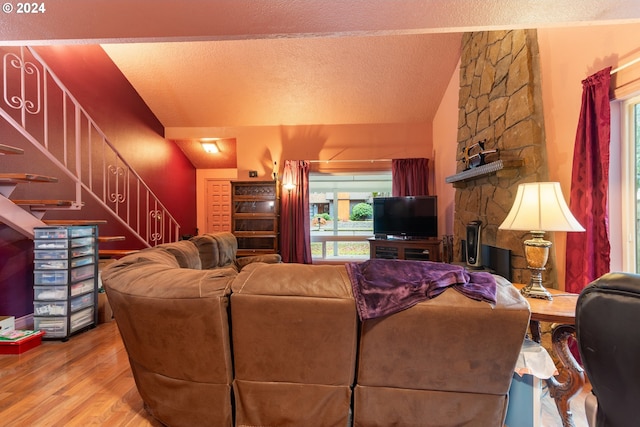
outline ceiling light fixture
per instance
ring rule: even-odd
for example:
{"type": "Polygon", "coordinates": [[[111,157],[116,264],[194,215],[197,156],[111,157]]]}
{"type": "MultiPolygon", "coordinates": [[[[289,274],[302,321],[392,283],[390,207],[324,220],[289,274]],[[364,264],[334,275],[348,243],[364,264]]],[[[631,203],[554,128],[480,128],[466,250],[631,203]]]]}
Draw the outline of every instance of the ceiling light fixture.
{"type": "Polygon", "coordinates": [[[209,139],[205,140],[201,140],[201,144],[205,152],[212,154],[218,153],[221,151],[220,150],[215,140],[209,139]]]}

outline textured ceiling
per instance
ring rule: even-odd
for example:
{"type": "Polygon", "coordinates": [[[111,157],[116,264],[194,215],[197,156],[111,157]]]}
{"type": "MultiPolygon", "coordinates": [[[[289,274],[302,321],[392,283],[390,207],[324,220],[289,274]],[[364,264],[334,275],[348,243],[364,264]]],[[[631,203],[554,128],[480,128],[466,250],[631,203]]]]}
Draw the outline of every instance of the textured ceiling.
{"type": "Polygon", "coordinates": [[[314,124],[423,123],[432,118],[459,58],[461,33],[426,35],[297,38],[142,44],[106,45],[102,46],[146,101],[165,127],[225,127],[314,124]]]}
{"type": "MultiPolygon", "coordinates": [[[[459,59],[463,31],[591,24],[640,18],[640,1],[634,0],[466,0],[359,0],[284,0],[261,2],[243,0],[223,1],[210,1],[198,16],[184,17],[180,26],[179,11],[154,43],[103,44],[104,48],[138,91],[166,128],[203,128],[311,124],[430,123],[459,59]],[[210,26],[203,28],[202,16],[210,16],[210,26]],[[178,38],[207,40],[174,42],[178,38]]],[[[152,33],[148,23],[136,36],[143,37],[146,29],[152,33]]],[[[156,16],[159,25],[167,14],[156,16]]]]}
{"type": "Polygon", "coordinates": [[[163,124],[176,139],[182,140],[180,129],[311,124],[430,123],[459,58],[462,32],[470,31],[597,24],[640,21],[640,0],[313,0],[219,0],[184,2],[172,0],[56,0],[44,14],[30,16],[28,22],[17,14],[5,13],[0,28],[0,39],[9,44],[36,43],[100,43],[163,124]]]}
{"type": "Polygon", "coordinates": [[[222,168],[220,157],[208,155],[188,138],[193,136],[193,128],[203,128],[200,136],[217,137],[218,128],[227,136],[229,128],[252,126],[363,124],[384,123],[430,123],[434,115],[458,61],[462,33],[375,36],[288,38],[194,42],[103,45],[105,50],[123,72],[165,127],[178,137],[174,141],[197,168],[222,168]],[[184,129],[188,135],[182,135],[178,129],[184,129]]]}

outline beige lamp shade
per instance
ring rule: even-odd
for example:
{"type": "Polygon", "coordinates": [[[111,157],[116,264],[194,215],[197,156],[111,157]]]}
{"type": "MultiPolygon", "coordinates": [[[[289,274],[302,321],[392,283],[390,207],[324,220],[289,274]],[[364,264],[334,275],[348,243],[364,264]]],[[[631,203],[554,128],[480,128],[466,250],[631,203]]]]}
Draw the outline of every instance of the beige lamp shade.
{"type": "Polygon", "coordinates": [[[537,182],[520,184],[512,207],[506,218],[498,229],[509,230],[546,231],[585,231],[570,211],[566,203],[559,182],[537,182]]]}

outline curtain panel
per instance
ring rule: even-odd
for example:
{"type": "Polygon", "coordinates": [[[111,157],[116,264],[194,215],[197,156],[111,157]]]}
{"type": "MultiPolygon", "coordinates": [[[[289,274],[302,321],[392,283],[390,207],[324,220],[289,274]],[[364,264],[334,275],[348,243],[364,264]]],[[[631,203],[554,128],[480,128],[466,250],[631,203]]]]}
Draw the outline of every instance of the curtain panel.
{"type": "Polygon", "coordinates": [[[280,240],[281,254],[283,262],[311,264],[312,260],[310,241],[309,192],[309,162],[285,160],[282,182],[283,186],[281,196],[280,229],[280,240]]]}
{"type": "Polygon", "coordinates": [[[575,142],[570,197],[570,208],[572,212],[585,229],[585,233],[568,233],[566,247],[566,263],[565,288],[568,292],[579,293],[592,281],[610,271],[610,246],[608,220],[608,196],[610,141],[610,102],[609,93],[611,68],[609,67],[594,74],[583,81],[582,104],[575,142]]]}
{"type": "Polygon", "coordinates": [[[429,175],[428,165],[429,159],[423,158],[413,158],[409,159],[392,159],[392,196],[420,196],[429,195],[428,184],[428,173],[429,175]]]}

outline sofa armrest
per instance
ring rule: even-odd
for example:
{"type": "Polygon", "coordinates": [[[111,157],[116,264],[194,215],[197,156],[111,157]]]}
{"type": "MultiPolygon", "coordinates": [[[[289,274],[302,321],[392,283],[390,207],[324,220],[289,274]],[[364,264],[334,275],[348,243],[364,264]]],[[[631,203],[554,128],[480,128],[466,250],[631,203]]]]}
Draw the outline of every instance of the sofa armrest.
{"type": "Polygon", "coordinates": [[[262,255],[259,255],[240,257],[236,259],[236,264],[239,270],[240,270],[247,265],[252,263],[259,262],[267,263],[271,264],[280,263],[281,261],[281,256],[278,254],[266,254],[262,255]]]}

